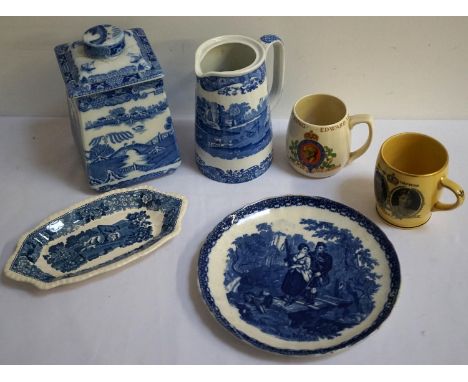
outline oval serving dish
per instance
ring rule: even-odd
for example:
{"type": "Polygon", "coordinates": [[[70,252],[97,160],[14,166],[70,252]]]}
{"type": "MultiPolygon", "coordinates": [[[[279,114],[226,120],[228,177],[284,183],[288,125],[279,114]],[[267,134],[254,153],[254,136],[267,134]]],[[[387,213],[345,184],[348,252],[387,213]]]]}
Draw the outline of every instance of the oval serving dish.
{"type": "Polygon", "coordinates": [[[113,191],[84,201],[49,217],[34,229],[21,238],[14,253],[7,262],[4,270],[6,275],[15,280],[29,283],[41,289],[49,289],[61,285],[77,282],[120,267],[148,254],[178,234],[181,229],[181,223],[187,204],[185,197],[176,194],[160,192],[151,187],[146,186],[137,188],[113,191]]]}

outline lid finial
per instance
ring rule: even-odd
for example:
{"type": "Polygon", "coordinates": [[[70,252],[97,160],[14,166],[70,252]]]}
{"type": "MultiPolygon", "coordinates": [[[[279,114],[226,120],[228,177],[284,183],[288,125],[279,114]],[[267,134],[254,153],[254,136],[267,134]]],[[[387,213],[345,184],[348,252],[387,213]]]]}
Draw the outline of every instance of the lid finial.
{"type": "Polygon", "coordinates": [[[85,45],[86,54],[91,57],[100,58],[107,58],[119,55],[125,47],[125,42],[124,33],[120,28],[107,24],[100,25],[97,25],[88,29],[83,36],[83,41],[85,45]]]}

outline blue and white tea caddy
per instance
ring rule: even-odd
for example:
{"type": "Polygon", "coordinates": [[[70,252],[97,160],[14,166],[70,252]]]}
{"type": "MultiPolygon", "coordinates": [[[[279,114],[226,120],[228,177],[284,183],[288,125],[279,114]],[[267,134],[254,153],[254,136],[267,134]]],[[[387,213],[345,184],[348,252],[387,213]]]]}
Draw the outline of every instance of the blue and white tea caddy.
{"type": "Polygon", "coordinates": [[[283,86],[284,70],[284,62],[283,41],[278,37],[272,34],[263,36],[258,40],[249,37],[236,35],[221,36],[209,40],[200,45],[195,54],[195,73],[197,77],[196,94],[196,158],[197,164],[203,174],[214,180],[227,183],[238,183],[252,180],[267,171],[272,161],[272,131],[270,117],[270,110],[279,100],[283,86]],[[274,62],[270,90],[268,90],[266,70],[266,56],[270,47],[274,47],[274,62]]]}
{"type": "Polygon", "coordinates": [[[180,156],[174,132],[172,120],[163,84],[163,72],[143,30],[138,28],[125,30],[109,25],[98,25],[87,30],[84,34],[82,40],[57,46],[55,52],[66,87],[68,98],[68,105],[73,135],[81,153],[91,187],[99,191],[105,191],[134,184],[174,172],[180,164],[180,156]]]}

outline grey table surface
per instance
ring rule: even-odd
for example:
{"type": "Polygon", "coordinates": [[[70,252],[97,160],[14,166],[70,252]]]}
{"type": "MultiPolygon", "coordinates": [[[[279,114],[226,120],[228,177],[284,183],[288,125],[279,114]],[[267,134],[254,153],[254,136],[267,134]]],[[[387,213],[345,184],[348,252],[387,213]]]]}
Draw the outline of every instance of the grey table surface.
{"type": "MultiPolygon", "coordinates": [[[[468,276],[468,252],[467,247],[468,205],[453,211],[435,213],[429,223],[415,230],[402,230],[386,225],[375,212],[373,189],[373,172],[378,149],[386,137],[402,131],[420,131],[439,139],[450,152],[450,178],[468,188],[467,159],[468,121],[376,121],[373,144],[367,153],[335,176],[320,180],[312,180],[295,173],[287,164],[285,148],[286,120],[274,120],[274,162],[268,172],[256,180],[244,184],[230,185],[214,182],[200,174],[194,160],[194,130],[192,121],[180,120],[175,123],[183,164],[173,175],[147,182],[163,191],[182,193],[188,197],[189,204],[180,235],[148,256],[123,268],[77,284],[44,291],[8,279],[2,275],[0,279],[0,364],[107,364],[261,364],[284,363],[325,364],[455,364],[468,362],[468,276]],[[339,201],[356,209],[378,224],[393,243],[399,255],[402,274],[402,284],[398,300],[390,316],[378,330],[366,339],[344,351],[327,357],[290,358],[267,353],[245,344],[230,334],[213,319],[199,295],[196,278],[198,251],[206,236],[224,216],[246,204],[263,198],[286,194],[318,195],[339,201]]],[[[0,125],[0,266],[3,267],[23,233],[33,228],[47,216],[95,194],[88,187],[66,119],[11,118],[1,117],[0,125]]],[[[366,128],[357,127],[353,147],[363,141],[366,128]]],[[[443,200],[451,200],[451,195],[445,192],[443,200]]]]}

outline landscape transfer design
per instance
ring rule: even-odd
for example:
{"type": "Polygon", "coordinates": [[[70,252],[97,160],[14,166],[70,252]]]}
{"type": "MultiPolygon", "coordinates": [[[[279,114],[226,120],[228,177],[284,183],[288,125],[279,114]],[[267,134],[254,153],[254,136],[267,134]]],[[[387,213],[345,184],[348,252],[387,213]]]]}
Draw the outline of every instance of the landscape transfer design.
{"type": "Polygon", "coordinates": [[[248,102],[235,103],[231,103],[228,108],[215,102],[209,102],[205,99],[201,97],[197,97],[196,134],[196,142],[203,150],[216,157],[229,160],[243,158],[253,155],[261,151],[269,144],[272,139],[271,122],[266,98],[260,99],[257,107],[252,107],[248,102]]]}
{"type": "MultiPolygon", "coordinates": [[[[265,200],[246,207],[230,215],[214,229],[202,250],[199,265],[200,286],[206,302],[219,321],[238,336],[261,348],[285,354],[303,354],[324,353],[344,347],[360,340],[377,328],[390,313],[399,289],[400,277],[398,260],[392,245],[378,227],[357,212],[345,206],[327,199],[297,196],[288,196],[265,200]],[[306,205],[329,210],[355,221],[372,235],[383,250],[390,269],[390,290],[386,304],[376,320],[353,338],[332,348],[311,350],[292,350],[275,348],[249,337],[232,326],[219,311],[208,287],[207,267],[211,250],[221,235],[232,225],[247,215],[270,208],[277,208],[296,205],[306,205]]],[[[301,218],[297,223],[311,233],[312,240],[299,234],[287,234],[272,228],[272,224],[265,222],[256,226],[256,232],[237,236],[227,252],[227,264],[224,273],[224,289],[229,303],[237,309],[242,320],[266,333],[287,341],[316,342],[338,338],[345,329],[352,328],[364,321],[375,308],[374,296],[381,286],[379,282],[381,275],[374,271],[378,263],[369,249],[364,246],[361,239],[348,229],[342,228],[328,221],[301,218]]]]}
{"type": "MultiPolygon", "coordinates": [[[[196,147],[196,163],[202,174],[215,181],[227,183],[241,183],[255,179],[267,171],[272,162],[272,127],[270,113],[270,102],[276,97],[268,91],[267,81],[266,54],[269,44],[281,39],[273,35],[266,35],[261,37],[258,49],[250,48],[255,57],[253,62],[245,63],[245,67],[232,69],[226,60],[232,45],[246,45],[242,36],[222,36],[213,40],[209,40],[206,52],[197,50],[196,67],[201,67],[209,52],[216,47],[218,67],[205,77],[201,69],[197,71],[195,133],[196,147]]],[[[277,59],[274,64],[278,73],[277,77],[282,78],[283,62],[277,59]]]]}
{"type": "Polygon", "coordinates": [[[47,289],[47,285],[68,279],[74,278],[123,261],[153,246],[175,231],[184,209],[184,200],[178,197],[157,192],[148,188],[142,188],[126,191],[114,192],[78,207],[73,208],[61,216],[52,219],[36,228],[23,239],[5,270],[19,276],[21,280],[30,282],[47,289]],[[148,211],[158,211],[163,213],[161,231],[156,233],[148,211]],[[85,267],[89,262],[120,248],[124,249],[129,247],[129,249],[98,264],[85,267]],[[38,261],[41,257],[57,272],[52,274],[39,265],[38,261]],[[109,216],[128,209],[128,213],[117,219],[109,220],[109,216]],[[44,251],[44,248],[52,241],[57,242],[44,251]],[[106,217],[106,224],[98,224],[106,217]]]}
{"type": "Polygon", "coordinates": [[[137,28],[124,30],[104,23],[89,29],[84,35],[83,40],[57,46],[55,50],[58,61],[68,93],[68,103],[73,133],[84,163],[91,188],[102,191],[124,187],[173,173],[180,164],[180,156],[168,102],[165,94],[163,80],[164,74],[143,30],[137,28]]]}

